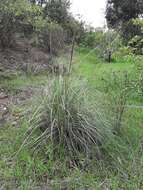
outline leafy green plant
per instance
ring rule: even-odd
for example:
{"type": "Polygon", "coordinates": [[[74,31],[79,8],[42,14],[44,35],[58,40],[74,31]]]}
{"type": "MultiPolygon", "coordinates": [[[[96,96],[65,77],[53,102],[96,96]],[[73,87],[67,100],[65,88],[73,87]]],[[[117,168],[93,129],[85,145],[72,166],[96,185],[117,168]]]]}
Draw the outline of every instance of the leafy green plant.
{"type": "Polygon", "coordinates": [[[139,18],[135,18],[137,19],[132,19],[132,21],[135,27],[140,29],[140,33],[135,35],[128,43],[128,44],[131,48],[133,52],[134,53],[138,55],[142,55],[143,53],[143,41],[142,37],[143,33],[143,20],[139,18]]]}
{"type": "Polygon", "coordinates": [[[136,56],[135,63],[135,77],[134,86],[136,90],[138,93],[138,95],[143,96],[143,66],[142,59],[143,57],[142,56],[138,56],[137,58],[136,56]]]}
{"type": "Polygon", "coordinates": [[[56,55],[58,54],[61,49],[63,49],[65,44],[64,43],[65,34],[63,29],[59,24],[51,23],[46,23],[44,27],[42,27],[40,32],[38,36],[39,40],[39,45],[46,50],[48,50],[51,54],[56,55]]]}
{"type": "Polygon", "coordinates": [[[37,6],[31,5],[25,0],[15,0],[17,1],[11,0],[5,0],[7,1],[2,0],[1,2],[0,0],[0,46],[3,48],[11,47],[13,45],[14,41],[14,36],[15,32],[24,31],[24,27],[28,25],[32,26],[34,24],[36,16],[39,16],[41,12],[39,7],[37,6]]]}
{"type": "Polygon", "coordinates": [[[81,44],[82,46],[90,48],[94,48],[96,53],[99,58],[105,58],[103,59],[108,60],[109,52],[111,52],[111,56],[112,58],[112,54],[118,50],[122,45],[122,41],[120,35],[117,33],[111,30],[105,32],[104,30],[98,30],[92,31],[92,30],[85,33],[84,38],[81,44]]]}
{"type": "Polygon", "coordinates": [[[123,46],[121,47],[116,51],[113,53],[113,59],[117,61],[126,62],[130,62],[128,63],[133,62],[134,58],[134,54],[133,54],[131,49],[129,48],[131,47],[123,46]]]}
{"type": "Polygon", "coordinates": [[[105,75],[104,79],[103,77],[104,86],[104,90],[107,95],[109,99],[109,102],[111,102],[111,109],[112,115],[114,122],[115,130],[119,132],[121,129],[123,122],[123,118],[126,108],[127,102],[132,92],[133,88],[132,80],[130,78],[130,74],[129,76],[128,72],[120,73],[122,72],[113,72],[109,75],[105,75]]]}
{"type": "Polygon", "coordinates": [[[143,41],[142,36],[139,36],[137,35],[128,42],[130,43],[128,43],[131,48],[133,52],[133,53],[141,55],[140,54],[142,55],[143,53],[143,41]]]}

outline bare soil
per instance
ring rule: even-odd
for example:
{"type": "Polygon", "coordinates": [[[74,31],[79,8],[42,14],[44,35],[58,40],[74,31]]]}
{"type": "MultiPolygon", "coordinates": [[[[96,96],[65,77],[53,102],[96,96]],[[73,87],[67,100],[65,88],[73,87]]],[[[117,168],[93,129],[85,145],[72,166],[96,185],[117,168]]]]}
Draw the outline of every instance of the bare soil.
{"type": "Polygon", "coordinates": [[[14,106],[21,106],[25,105],[27,101],[28,101],[32,98],[35,93],[36,90],[38,90],[31,87],[27,87],[27,88],[17,90],[14,95],[11,94],[7,92],[3,89],[0,90],[0,127],[3,127],[6,123],[10,122],[12,125],[16,125],[17,126],[21,117],[22,116],[20,112],[14,112],[10,109],[14,106]]]}
{"type": "Polygon", "coordinates": [[[21,70],[26,72],[31,69],[33,73],[34,72],[38,72],[41,70],[49,69],[49,65],[51,60],[51,58],[48,53],[49,52],[45,52],[41,49],[37,47],[33,47],[31,44],[30,40],[29,40],[25,38],[20,38],[16,40],[16,43],[14,47],[9,49],[5,49],[5,50],[0,49],[0,76],[2,76],[4,72],[10,71],[11,74],[13,70],[14,71],[21,70]]]}

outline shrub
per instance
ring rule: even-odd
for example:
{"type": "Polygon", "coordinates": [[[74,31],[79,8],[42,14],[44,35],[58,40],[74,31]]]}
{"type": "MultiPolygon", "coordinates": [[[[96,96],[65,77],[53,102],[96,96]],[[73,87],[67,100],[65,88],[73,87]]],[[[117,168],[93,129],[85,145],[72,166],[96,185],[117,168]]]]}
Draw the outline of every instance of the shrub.
{"type": "Polygon", "coordinates": [[[135,78],[136,80],[134,82],[134,87],[139,96],[143,97],[143,63],[142,62],[143,56],[137,56],[135,60],[135,78]]]}
{"type": "Polygon", "coordinates": [[[138,55],[143,54],[143,41],[142,37],[143,33],[143,20],[139,18],[135,19],[132,19],[132,21],[135,27],[139,28],[140,29],[140,33],[138,35],[134,35],[134,36],[128,43],[131,48],[133,52],[134,53],[138,55]]]}
{"type": "Polygon", "coordinates": [[[141,55],[139,54],[143,54],[143,41],[142,36],[136,36],[130,40],[129,43],[128,43],[131,48],[133,52],[133,53],[141,55]]]}
{"type": "Polygon", "coordinates": [[[131,77],[130,73],[129,73],[125,71],[123,73],[120,71],[116,72],[112,72],[112,70],[109,76],[108,72],[102,79],[104,88],[103,89],[107,95],[109,102],[109,106],[111,106],[111,110],[109,109],[111,112],[113,121],[113,125],[115,128],[115,132],[120,132],[123,125],[124,114],[126,110],[127,103],[133,92],[134,91],[133,86],[133,81],[131,77]]]}
{"type": "Polygon", "coordinates": [[[65,157],[67,157],[71,160],[77,161],[81,155],[87,158],[95,152],[95,155],[98,156],[101,154],[102,146],[111,138],[112,134],[112,129],[104,114],[104,112],[99,109],[97,102],[93,97],[89,95],[89,89],[77,79],[75,83],[74,81],[68,78],[60,78],[59,80],[55,79],[50,83],[46,91],[39,102],[39,106],[36,106],[36,110],[30,122],[32,126],[28,131],[28,135],[24,141],[23,145],[29,144],[37,150],[38,146],[39,149],[47,146],[52,144],[53,154],[53,158],[60,158],[61,154],[65,157]],[[34,135],[37,130],[38,137],[34,135]]]}
{"type": "Polygon", "coordinates": [[[121,38],[119,34],[113,31],[106,31],[106,32],[102,30],[98,30],[96,31],[92,31],[85,33],[85,36],[83,40],[82,45],[86,47],[93,48],[96,50],[97,56],[101,58],[108,59],[109,52],[110,50],[111,54],[115,52],[122,46],[122,42],[121,38]]]}
{"type": "Polygon", "coordinates": [[[31,26],[29,29],[31,30],[32,25],[33,24],[35,15],[39,15],[40,13],[40,8],[39,10],[38,6],[30,5],[27,0],[3,0],[1,1],[0,2],[0,46],[3,48],[11,47],[13,44],[14,40],[14,36],[15,32],[24,31],[24,28],[30,26],[31,26]]]}
{"type": "Polygon", "coordinates": [[[60,50],[64,48],[65,34],[63,29],[59,24],[53,23],[48,23],[48,21],[46,20],[40,20],[39,18],[39,22],[36,23],[37,27],[38,41],[38,45],[44,49],[52,54],[56,55],[58,54],[60,50]],[[44,23],[41,23],[42,22],[44,23]]]}
{"type": "Polygon", "coordinates": [[[122,46],[124,47],[119,48],[117,52],[116,50],[113,54],[113,59],[116,60],[124,62],[124,61],[127,62],[133,62],[134,58],[134,54],[133,54],[131,49],[129,48],[131,47],[122,46]]]}

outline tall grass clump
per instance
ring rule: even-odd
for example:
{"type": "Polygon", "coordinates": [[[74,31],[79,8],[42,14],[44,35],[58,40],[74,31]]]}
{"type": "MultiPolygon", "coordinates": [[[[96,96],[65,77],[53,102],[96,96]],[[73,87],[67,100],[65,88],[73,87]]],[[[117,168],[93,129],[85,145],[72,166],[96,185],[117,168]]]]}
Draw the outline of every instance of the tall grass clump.
{"type": "Polygon", "coordinates": [[[63,157],[72,160],[76,161],[82,158],[88,158],[92,155],[96,156],[100,156],[102,152],[102,148],[107,141],[112,138],[112,128],[110,124],[106,119],[103,110],[100,110],[99,103],[99,99],[96,99],[95,92],[92,94],[89,88],[86,84],[78,79],[74,80],[68,76],[64,77],[58,77],[51,80],[46,88],[36,103],[36,108],[30,121],[31,126],[28,130],[27,135],[24,142],[22,146],[31,146],[36,151],[50,146],[52,150],[52,159],[63,157]]]}

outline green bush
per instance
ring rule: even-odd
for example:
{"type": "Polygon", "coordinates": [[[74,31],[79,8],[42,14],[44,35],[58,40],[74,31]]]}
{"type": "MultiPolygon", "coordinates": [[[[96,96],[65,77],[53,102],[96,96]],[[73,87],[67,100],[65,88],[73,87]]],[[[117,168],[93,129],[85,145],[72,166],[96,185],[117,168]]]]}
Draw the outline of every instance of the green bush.
{"type": "Polygon", "coordinates": [[[10,47],[13,45],[14,41],[14,34],[22,30],[23,31],[25,26],[28,25],[32,25],[33,24],[35,15],[39,15],[40,13],[40,9],[38,6],[30,5],[27,0],[5,0],[7,1],[2,0],[1,2],[0,0],[0,46],[3,48],[10,47]]]}
{"type": "Polygon", "coordinates": [[[122,41],[120,35],[117,33],[113,31],[106,31],[106,32],[102,30],[97,30],[93,31],[92,31],[85,33],[85,36],[83,40],[82,45],[83,46],[91,48],[94,48],[97,54],[100,58],[108,59],[109,50],[112,53],[116,52],[122,45],[122,41]]]}
{"type": "Polygon", "coordinates": [[[138,55],[142,55],[143,53],[143,37],[142,39],[143,31],[143,20],[138,18],[139,19],[134,19],[132,20],[133,24],[137,27],[140,28],[140,34],[137,35],[132,38],[128,43],[131,48],[133,52],[134,53],[138,55]]]}
{"type": "Polygon", "coordinates": [[[119,47],[118,51],[116,51],[114,52],[112,57],[113,57],[114,60],[118,60],[119,62],[119,60],[123,62],[125,61],[126,62],[133,62],[134,58],[134,56],[131,49],[128,47],[124,46],[120,48],[119,47]]]}
{"type": "Polygon", "coordinates": [[[143,40],[142,36],[136,36],[130,40],[129,43],[128,43],[131,48],[133,52],[133,53],[138,54],[143,54],[143,40]]]}
{"type": "Polygon", "coordinates": [[[136,92],[137,92],[139,96],[143,97],[143,64],[142,59],[143,61],[143,56],[138,56],[137,58],[136,56],[135,63],[135,77],[134,86],[136,90],[136,92]]]}
{"type": "Polygon", "coordinates": [[[59,25],[54,23],[49,23],[51,24],[48,24],[42,29],[40,34],[39,37],[39,42],[42,47],[46,50],[47,50],[52,54],[57,55],[60,50],[64,48],[64,40],[65,36],[63,28],[59,25]]]}

